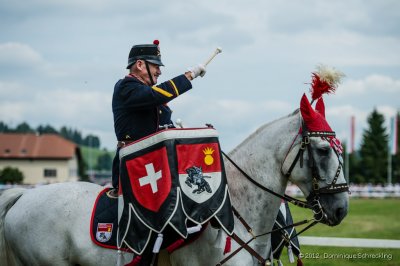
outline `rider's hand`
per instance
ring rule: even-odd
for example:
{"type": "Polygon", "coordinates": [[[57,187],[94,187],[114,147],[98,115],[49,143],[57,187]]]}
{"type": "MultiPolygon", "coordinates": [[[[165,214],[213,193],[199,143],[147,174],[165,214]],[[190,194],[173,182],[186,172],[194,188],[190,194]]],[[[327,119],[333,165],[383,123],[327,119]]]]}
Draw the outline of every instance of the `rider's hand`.
{"type": "Polygon", "coordinates": [[[199,64],[195,66],[193,66],[188,69],[192,78],[193,79],[199,76],[203,77],[205,74],[206,73],[206,69],[204,65],[203,64],[199,64]]]}

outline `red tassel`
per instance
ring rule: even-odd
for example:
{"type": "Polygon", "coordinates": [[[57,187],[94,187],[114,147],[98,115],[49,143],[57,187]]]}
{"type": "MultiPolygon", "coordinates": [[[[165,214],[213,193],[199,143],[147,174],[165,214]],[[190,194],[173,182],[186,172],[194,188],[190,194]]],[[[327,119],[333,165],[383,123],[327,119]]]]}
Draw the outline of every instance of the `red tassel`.
{"type": "Polygon", "coordinates": [[[227,235],[226,242],[223,254],[225,255],[226,254],[230,252],[231,252],[231,238],[232,237],[228,236],[227,235]]]}
{"type": "Polygon", "coordinates": [[[159,45],[159,40],[155,40],[154,39],[153,44],[158,45],[159,45]]]}
{"type": "Polygon", "coordinates": [[[303,266],[303,265],[302,261],[299,257],[297,261],[297,266],[303,266]]]}
{"type": "Polygon", "coordinates": [[[179,239],[176,241],[166,248],[166,250],[169,252],[167,253],[171,253],[182,246],[183,245],[185,241],[183,239],[179,239]]]}
{"type": "Polygon", "coordinates": [[[321,80],[317,73],[312,73],[312,77],[311,90],[310,88],[312,99],[313,101],[320,98],[324,93],[331,93],[335,92],[336,88],[332,86],[327,82],[323,80],[321,80]]]}
{"type": "Polygon", "coordinates": [[[124,265],[126,266],[134,266],[138,265],[141,259],[141,256],[135,256],[131,262],[127,264],[124,265]]]}

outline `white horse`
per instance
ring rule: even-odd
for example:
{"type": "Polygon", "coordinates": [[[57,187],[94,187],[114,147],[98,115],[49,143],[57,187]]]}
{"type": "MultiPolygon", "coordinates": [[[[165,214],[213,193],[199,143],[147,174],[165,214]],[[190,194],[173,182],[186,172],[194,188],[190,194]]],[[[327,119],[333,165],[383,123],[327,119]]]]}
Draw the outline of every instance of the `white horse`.
{"type": "MultiPolygon", "coordinates": [[[[94,244],[89,236],[91,212],[96,197],[103,187],[91,183],[75,182],[48,185],[26,190],[18,189],[11,189],[3,193],[0,198],[0,261],[2,265],[80,265],[107,266],[116,264],[117,254],[115,250],[105,249],[94,244]]],[[[303,145],[299,130],[302,126],[302,116],[298,110],[288,116],[267,124],[260,128],[232,151],[229,156],[257,182],[283,196],[288,180],[299,186],[305,196],[314,195],[313,188],[328,187],[333,183],[346,184],[340,165],[339,157],[325,138],[310,136],[309,150],[300,156],[304,158],[299,160],[289,169],[303,145]],[[313,173],[316,168],[320,176],[316,179],[313,173]],[[308,167],[312,160],[317,168],[308,167]],[[304,159],[304,164],[302,168],[299,161],[304,159]]],[[[282,199],[262,190],[249,181],[229,162],[225,163],[232,204],[252,228],[255,234],[271,231],[282,199]]],[[[172,253],[170,260],[172,265],[215,265],[224,258],[223,251],[225,242],[217,240],[218,230],[208,226],[198,240],[172,253]]],[[[322,222],[332,226],[340,223],[347,213],[348,207],[348,193],[343,190],[338,190],[328,194],[324,193],[316,197],[309,197],[310,203],[312,199],[321,209],[323,216],[318,217],[322,222]]],[[[248,245],[264,258],[268,256],[270,249],[270,234],[256,239],[248,245]]],[[[259,261],[243,249],[227,262],[227,265],[257,265],[259,261]]],[[[235,218],[235,234],[245,241],[250,240],[251,236],[239,221],[235,218]]],[[[240,246],[232,239],[232,251],[240,246]]]]}

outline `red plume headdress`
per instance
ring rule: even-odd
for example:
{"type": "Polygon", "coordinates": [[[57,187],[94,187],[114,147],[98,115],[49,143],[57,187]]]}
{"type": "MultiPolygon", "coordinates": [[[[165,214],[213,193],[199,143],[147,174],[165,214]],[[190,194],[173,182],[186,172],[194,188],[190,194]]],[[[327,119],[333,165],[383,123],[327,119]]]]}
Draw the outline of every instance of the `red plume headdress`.
{"type": "Polygon", "coordinates": [[[319,98],[325,93],[327,94],[335,92],[338,86],[341,82],[341,79],[345,76],[342,72],[335,69],[336,68],[331,68],[321,64],[317,66],[317,70],[312,73],[312,81],[310,90],[312,98],[312,103],[319,98]]]}
{"type": "MultiPolygon", "coordinates": [[[[323,100],[322,95],[326,93],[327,94],[335,92],[342,79],[345,75],[341,72],[333,68],[322,65],[317,66],[317,71],[312,73],[312,80],[310,92],[311,92],[312,99],[311,104],[306,96],[307,95],[303,94],[300,104],[300,109],[303,120],[305,124],[309,131],[314,132],[318,131],[321,132],[332,132],[332,130],[325,118],[325,105],[323,100]],[[312,104],[316,99],[315,110],[313,109],[312,104]]],[[[332,147],[335,148],[340,154],[342,151],[342,147],[339,140],[332,136],[329,141],[332,147]]]]}

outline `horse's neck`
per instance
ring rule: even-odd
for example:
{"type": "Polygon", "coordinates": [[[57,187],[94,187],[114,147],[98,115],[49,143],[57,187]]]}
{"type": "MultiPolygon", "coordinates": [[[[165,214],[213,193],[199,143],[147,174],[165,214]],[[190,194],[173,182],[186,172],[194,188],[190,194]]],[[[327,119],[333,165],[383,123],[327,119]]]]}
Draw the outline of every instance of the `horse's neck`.
{"type": "MultiPolygon", "coordinates": [[[[230,153],[230,157],[247,173],[258,182],[268,188],[280,194],[284,193],[287,183],[287,179],[281,174],[280,167],[291,144],[298,131],[300,125],[299,118],[299,113],[296,112],[291,115],[272,122],[262,127],[250,136],[230,153]]],[[[230,191],[232,198],[232,203],[242,216],[260,230],[266,230],[263,227],[270,225],[265,221],[274,221],[277,214],[279,204],[281,200],[275,196],[258,188],[247,180],[239,171],[228,162],[226,166],[230,191]]]]}

